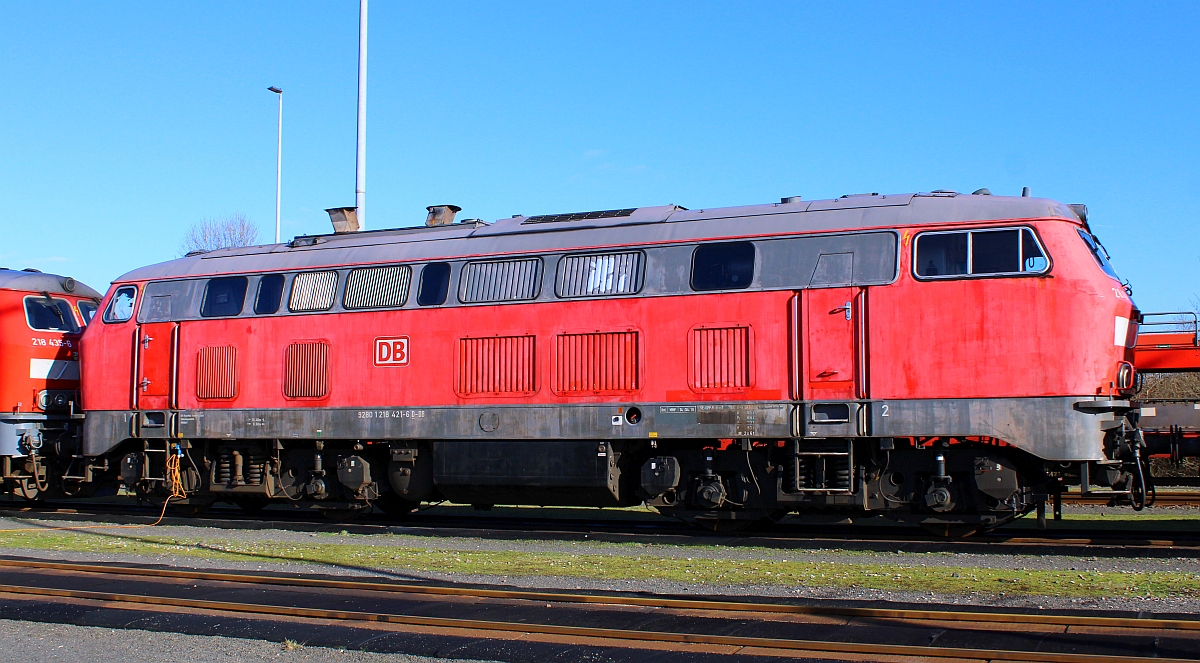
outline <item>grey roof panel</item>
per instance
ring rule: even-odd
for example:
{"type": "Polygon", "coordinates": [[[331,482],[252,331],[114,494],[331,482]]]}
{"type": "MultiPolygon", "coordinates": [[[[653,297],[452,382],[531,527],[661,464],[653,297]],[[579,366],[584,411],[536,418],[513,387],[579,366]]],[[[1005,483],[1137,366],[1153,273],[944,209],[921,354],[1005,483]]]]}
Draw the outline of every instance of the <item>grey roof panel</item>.
{"type": "Polygon", "coordinates": [[[89,298],[101,299],[101,294],[81,282],[74,282],[74,289],[69,291],[63,286],[68,277],[47,273],[18,270],[0,269],[0,289],[36,292],[48,292],[54,294],[66,294],[89,298]]]}
{"type": "Polygon", "coordinates": [[[904,226],[1012,219],[1061,218],[1074,221],[1079,219],[1067,205],[1049,199],[937,193],[899,194],[853,196],[835,199],[696,210],[688,210],[672,205],[638,208],[628,216],[526,224],[524,215],[503,219],[492,224],[462,223],[449,226],[406,228],[316,237],[316,245],[294,247],[284,244],[225,249],[136,269],[117,280],[126,281],[243,272],[295,270],[329,266],[395,262],[410,262],[507,254],[511,255],[674,241],[696,241],[726,237],[828,232],[866,228],[899,228],[904,226]]]}

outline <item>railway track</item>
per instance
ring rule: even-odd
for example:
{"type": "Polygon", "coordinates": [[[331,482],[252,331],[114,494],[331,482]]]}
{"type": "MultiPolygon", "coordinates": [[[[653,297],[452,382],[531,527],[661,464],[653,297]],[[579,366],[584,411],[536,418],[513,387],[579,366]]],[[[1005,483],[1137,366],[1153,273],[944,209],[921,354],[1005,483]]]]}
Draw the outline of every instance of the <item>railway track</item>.
{"type": "MultiPolygon", "coordinates": [[[[1174,491],[1159,491],[1156,496],[1154,506],[1166,507],[1171,506],[1200,506],[1200,492],[1174,491]]],[[[1089,505],[1100,504],[1107,504],[1113,501],[1113,498],[1102,493],[1095,493],[1087,495],[1075,494],[1063,495],[1063,504],[1085,504],[1089,505]]]]}
{"type": "MultiPolygon", "coordinates": [[[[734,533],[712,533],[659,517],[609,519],[421,514],[405,519],[371,516],[349,523],[333,523],[309,511],[271,510],[252,515],[231,509],[201,517],[167,517],[161,524],[219,529],[275,529],[371,535],[385,533],[446,538],[528,539],[690,545],[748,546],[781,549],[831,547],[855,550],[926,552],[946,551],[987,553],[999,550],[1037,554],[1076,554],[1084,547],[1089,555],[1128,556],[1168,556],[1200,550],[1200,530],[1113,529],[1108,523],[1094,528],[1079,526],[1042,530],[1020,527],[1008,527],[963,539],[940,539],[919,529],[892,525],[779,523],[759,529],[734,533]]],[[[115,505],[75,505],[70,507],[40,506],[0,509],[0,517],[31,518],[88,524],[99,518],[117,524],[149,524],[158,518],[158,509],[115,505]]]]}
{"type": "Polygon", "coordinates": [[[819,657],[825,659],[1022,661],[1056,663],[1125,663],[1172,660],[1200,660],[1200,620],[1185,617],[968,611],[948,609],[909,609],[715,600],[644,595],[579,593],[419,585],[405,583],[241,573],[221,573],[148,567],[0,560],[7,582],[0,586],[0,603],[15,601],[81,602],[125,610],[222,615],[253,619],[320,620],[379,630],[536,643],[571,643],[575,646],[739,655],[750,657],[819,657]],[[122,591],[103,591],[106,584],[122,591]]]}

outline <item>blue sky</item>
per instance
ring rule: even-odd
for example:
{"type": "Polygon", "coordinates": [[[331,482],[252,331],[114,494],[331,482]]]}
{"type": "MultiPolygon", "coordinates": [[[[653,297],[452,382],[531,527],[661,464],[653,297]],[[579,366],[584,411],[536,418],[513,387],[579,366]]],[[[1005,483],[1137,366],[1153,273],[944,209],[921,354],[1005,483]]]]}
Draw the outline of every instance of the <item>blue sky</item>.
{"type": "MultiPolygon", "coordinates": [[[[770,202],[788,194],[821,199],[849,193],[989,189],[1011,195],[1030,185],[1035,195],[1088,204],[1094,225],[1143,310],[1185,309],[1200,291],[1200,244],[1195,217],[1200,195],[1200,48],[1198,3],[717,3],[689,2],[403,3],[375,0],[371,8],[368,122],[368,219],[371,228],[420,224],[427,204],[458,203],[465,217],[484,218],[674,203],[694,208],[770,202]]],[[[197,220],[241,212],[260,224],[264,241],[273,235],[276,102],[267,85],[285,89],[283,236],[329,231],[325,207],[353,205],[357,34],[357,2],[0,3],[0,265],[69,273],[99,289],[126,270],[176,256],[183,234],[197,220]]]]}

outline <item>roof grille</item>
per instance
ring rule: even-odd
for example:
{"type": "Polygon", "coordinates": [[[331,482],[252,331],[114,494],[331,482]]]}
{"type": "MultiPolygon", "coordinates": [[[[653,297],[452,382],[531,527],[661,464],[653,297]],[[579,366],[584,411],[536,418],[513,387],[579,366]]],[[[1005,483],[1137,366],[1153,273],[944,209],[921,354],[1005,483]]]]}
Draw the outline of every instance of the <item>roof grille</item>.
{"type": "Polygon", "coordinates": [[[626,217],[630,216],[638,208],[630,208],[628,209],[595,211],[535,216],[527,218],[522,224],[560,222],[586,220],[609,218],[626,217]]]}

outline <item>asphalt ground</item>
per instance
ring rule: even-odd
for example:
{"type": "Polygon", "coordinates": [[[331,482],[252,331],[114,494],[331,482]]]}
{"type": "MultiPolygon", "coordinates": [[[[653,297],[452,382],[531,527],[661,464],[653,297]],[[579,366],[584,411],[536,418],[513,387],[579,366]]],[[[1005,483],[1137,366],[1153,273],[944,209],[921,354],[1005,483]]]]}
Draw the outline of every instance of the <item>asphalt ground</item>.
{"type": "MultiPolygon", "coordinates": [[[[290,644],[253,638],[166,632],[136,628],[133,624],[109,627],[0,619],[0,638],[5,644],[0,650],[0,663],[72,663],[110,661],[125,663],[240,663],[249,662],[300,663],[441,663],[449,659],[390,653],[380,653],[349,649],[290,644]]],[[[457,659],[457,663],[474,663],[470,660],[457,659]]]]}

